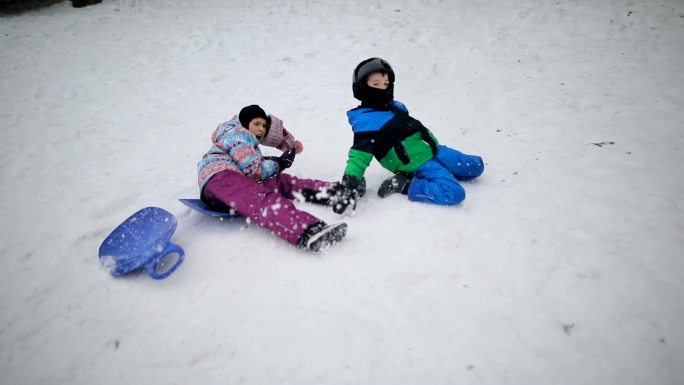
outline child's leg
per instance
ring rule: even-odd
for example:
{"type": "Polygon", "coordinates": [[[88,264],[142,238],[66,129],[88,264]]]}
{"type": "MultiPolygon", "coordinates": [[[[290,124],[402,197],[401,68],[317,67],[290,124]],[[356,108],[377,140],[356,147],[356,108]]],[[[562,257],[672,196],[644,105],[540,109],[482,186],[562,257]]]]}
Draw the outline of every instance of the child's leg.
{"type": "Polygon", "coordinates": [[[421,166],[414,172],[414,176],[408,188],[408,196],[409,200],[444,205],[454,205],[459,203],[465,199],[465,191],[460,185],[450,171],[434,159],[427,162],[421,166]]]}
{"type": "Polygon", "coordinates": [[[324,190],[332,184],[332,183],[319,180],[298,178],[298,177],[285,173],[281,173],[263,182],[262,185],[268,189],[277,191],[288,199],[294,199],[293,193],[301,191],[305,189],[316,192],[324,190]]]}
{"type": "Polygon", "coordinates": [[[239,173],[228,171],[223,171],[213,176],[205,186],[203,190],[203,199],[208,205],[224,209],[229,207],[258,225],[267,229],[292,244],[297,245],[300,237],[306,228],[321,221],[309,213],[297,209],[292,202],[272,188],[268,188],[239,173]]]}
{"type": "Polygon", "coordinates": [[[480,156],[463,154],[461,152],[446,146],[440,145],[438,149],[438,153],[435,159],[446,168],[455,176],[457,180],[464,181],[473,179],[481,175],[484,170],[484,162],[480,156]]]}

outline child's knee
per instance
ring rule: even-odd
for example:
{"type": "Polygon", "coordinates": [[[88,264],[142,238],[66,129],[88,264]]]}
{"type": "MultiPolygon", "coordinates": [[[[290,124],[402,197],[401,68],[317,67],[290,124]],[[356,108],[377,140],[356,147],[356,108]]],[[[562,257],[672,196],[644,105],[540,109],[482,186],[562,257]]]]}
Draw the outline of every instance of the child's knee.
{"type": "Polygon", "coordinates": [[[474,159],[472,160],[470,173],[473,178],[480,176],[483,172],[484,170],[484,163],[483,159],[479,156],[473,156],[474,159]]]}
{"type": "Polygon", "coordinates": [[[484,169],[484,162],[481,157],[477,156],[469,156],[469,159],[465,163],[465,167],[459,171],[454,174],[457,180],[462,181],[468,181],[478,177],[483,173],[484,169]]]}
{"type": "Polygon", "coordinates": [[[445,186],[442,188],[441,201],[443,201],[439,204],[448,205],[454,205],[458,204],[464,200],[466,196],[466,193],[462,186],[458,185],[452,185],[448,186],[445,186]]]}
{"type": "Polygon", "coordinates": [[[458,204],[464,200],[466,195],[465,190],[457,183],[429,183],[425,182],[423,183],[415,184],[413,183],[409,186],[408,195],[409,200],[448,206],[458,204]]]}

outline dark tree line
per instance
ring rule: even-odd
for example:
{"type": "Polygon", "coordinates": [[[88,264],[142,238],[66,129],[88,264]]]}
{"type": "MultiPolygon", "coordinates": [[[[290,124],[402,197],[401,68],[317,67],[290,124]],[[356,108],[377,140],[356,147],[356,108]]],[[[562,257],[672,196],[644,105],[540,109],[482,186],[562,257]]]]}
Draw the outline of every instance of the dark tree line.
{"type": "MultiPolygon", "coordinates": [[[[48,6],[65,1],[66,0],[0,0],[0,15],[7,15],[18,14],[23,12],[48,6]]],[[[103,0],[70,0],[74,8],[79,8],[100,3],[103,0]]]]}

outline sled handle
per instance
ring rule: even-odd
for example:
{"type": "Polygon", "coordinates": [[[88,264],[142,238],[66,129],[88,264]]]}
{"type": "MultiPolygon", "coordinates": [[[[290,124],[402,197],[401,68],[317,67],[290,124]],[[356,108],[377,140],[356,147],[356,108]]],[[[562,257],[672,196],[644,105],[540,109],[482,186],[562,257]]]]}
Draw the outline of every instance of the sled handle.
{"type": "Polygon", "coordinates": [[[160,280],[165,278],[172,274],[183,261],[184,259],[184,250],[179,246],[169,242],[160,253],[153,257],[145,263],[145,269],[150,277],[160,280]]]}

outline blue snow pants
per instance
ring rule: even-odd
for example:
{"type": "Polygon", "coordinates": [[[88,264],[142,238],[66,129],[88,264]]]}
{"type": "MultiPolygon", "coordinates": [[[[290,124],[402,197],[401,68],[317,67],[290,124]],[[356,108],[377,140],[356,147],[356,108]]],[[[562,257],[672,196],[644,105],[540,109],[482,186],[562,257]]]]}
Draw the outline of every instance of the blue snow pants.
{"type": "Polygon", "coordinates": [[[480,176],[484,170],[484,162],[480,156],[468,155],[446,146],[440,145],[437,154],[434,158],[420,166],[413,174],[413,178],[408,189],[408,200],[444,205],[456,205],[465,199],[465,191],[458,181],[466,181],[480,176]]]}

